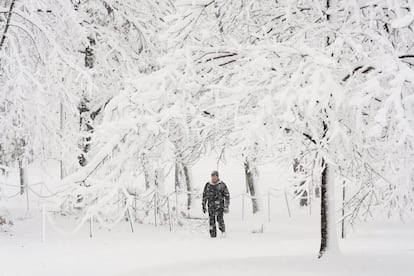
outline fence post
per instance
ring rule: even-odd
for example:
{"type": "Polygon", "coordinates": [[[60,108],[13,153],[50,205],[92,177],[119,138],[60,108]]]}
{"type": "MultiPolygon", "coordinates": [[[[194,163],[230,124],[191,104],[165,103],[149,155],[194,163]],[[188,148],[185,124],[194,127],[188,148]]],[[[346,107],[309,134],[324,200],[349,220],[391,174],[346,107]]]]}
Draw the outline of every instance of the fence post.
{"type": "MultiPolygon", "coordinates": [[[[63,133],[64,127],[64,111],[62,101],[60,103],[60,113],[59,111],[60,119],[60,129],[61,133],[63,133]]],[[[60,179],[63,179],[64,177],[63,160],[61,160],[63,159],[59,160],[60,168],[60,179]]]]}
{"type": "Polygon", "coordinates": [[[44,244],[45,244],[46,239],[45,241],[46,230],[45,228],[46,226],[46,214],[45,205],[43,202],[42,207],[42,219],[41,236],[41,243],[44,244]]]}
{"type": "Polygon", "coordinates": [[[156,227],[157,225],[157,221],[158,205],[158,193],[157,188],[154,193],[154,221],[156,227]]]}
{"type": "Polygon", "coordinates": [[[291,214],[289,205],[287,196],[286,191],[284,188],[284,195],[286,204],[289,217],[290,218],[291,218],[291,214]]]}
{"type": "Polygon", "coordinates": [[[27,211],[31,210],[30,209],[29,202],[29,187],[28,182],[27,180],[25,185],[26,191],[26,197],[27,211]]]}
{"type": "Polygon", "coordinates": [[[135,191],[134,202],[134,218],[136,222],[138,216],[137,213],[137,194],[135,191]]]}
{"type": "Polygon", "coordinates": [[[93,215],[91,215],[89,220],[90,224],[89,222],[90,234],[90,238],[94,237],[93,236],[93,215]]]}
{"type": "Polygon", "coordinates": [[[308,196],[309,212],[311,216],[312,214],[312,197],[314,194],[314,189],[311,189],[311,187],[309,187],[308,192],[308,196]],[[312,195],[311,193],[312,191],[312,195]]]}
{"type": "Polygon", "coordinates": [[[176,215],[178,221],[178,191],[179,190],[175,189],[175,194],[176,208],[175,207],[176,211],[176,215]]]}
{"type": "Polygon", "coordinates": [[[118,190],[118,199],[117,203],[118,213],[120,212],[121,208],[120,204],[121,200],[120,196],[120,192],[118,190]]]}
{"type": "Polygon", "coordinates": [[[244,220],[244,216],[245,202],[245,195],[243,192],[242,197],[242,222],[244,220]]]}
{"type": "Polygon", "coordinates": [[[272,221],[271,220],[270,213],[270,201],[271,197],[270,199],[271,194],[270,196],[270,190],[268,190],[268,196],[267,194],[268,198],[268,222],[272,221]]]}
{"type": "Polygon", "coordinates": [[[170,205],[170,201],[168,196],[167,199],[167,203],[168,211],[169,225],[169,229],[171,233],[172,230],[171,218],[170,205]]]}
{"type": "Polygon", "coordinates": [[[345,202],[346,196],[345,181],[343,182],[342,197],[342,220],[341,224],[342,228],[342,232],[341,235],[342,239],[345,239],[346,235],[345,230],[345,202]]]}
{"type": "Polygon", "coordinates": [[[134,233],[134,228],[131,214],[130,209],[130,207],[128,207],[127,210],[128,217],[130,222],[130,225],[132,233],[134,233]]]}

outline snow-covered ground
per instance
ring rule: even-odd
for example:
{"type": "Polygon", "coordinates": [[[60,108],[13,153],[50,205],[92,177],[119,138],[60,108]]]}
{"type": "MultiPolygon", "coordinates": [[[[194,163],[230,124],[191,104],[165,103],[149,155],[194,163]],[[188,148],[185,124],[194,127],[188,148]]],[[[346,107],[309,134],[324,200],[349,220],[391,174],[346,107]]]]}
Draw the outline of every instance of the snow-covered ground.
{"type": "MultiPolygon", "coordinates": [[[[13,217],[14,225],[11,231],[0,233],[0,276],[55,275],[63,276],[110,275],[130,276],[137,275],[306,275],[368,275],[377,276],[414,275],[411,263],[414,258],[414,224],[397,222],[367,222],[348,228],[346,240],[339,239],[341,253],[317,259],[317,254],[319,247],[319,209],[316,200],[312,206],[311,215],[308,208],[299,208],[295,202],[291,203],[292,217],[289,218],[283,195],[271,199],[271,222],[268,221],[266,199],[262,203],[262,213],[254,216],[250,214],[250,203],[246,198],[246,213],[243,221],[241,214],[242,199],[236,195],[243,190],[243,171],[238,169],[236,162],[221,167],[223,178],[229,185],[234,198],[231,203],[231,213],[225,217],[228,234],[226,238],[211,239],[208,234],[207,220],[198,220],[183,227],[175,225],[170,233],[168,226],[155,226],[135,223],[135,233],[131,232],[129,222],[123,221],[110,231],[95,225],[92,238],[89,237],[89,225],[85,224],[79,231],[70,236],[63,236],[53,228],[50,223],[46,223],[46,242],[41,244],[41,223],[40,200],[32,194],[30,211],[26,213],[25,196],[0,200],[1,206],[6,207],[13,217]]],[[[198,188],[202,187],[205,177],[210,172],[205,169],[214,167],[212,159],[202,164],[195,165],[193,173],[198,188]]],[[[61,230],[69,231],[74,228],[78,219],[54,215],[53,219],[61,230]]],[[[261,181],[263,185],[273,182],[270,171],[263,168],[261,181]]],[[[200,198],[194,204],[193,216],[206,219],[200,209],[200,198]]],[[[32,172],[31,183],[42,180],[32,172]]]]}
{"type": "MultiPolygon", "coordinates": [[[[51,229],[48,230],[46,244],[40,244],[40,215],[34,215],[29,219],[18,221],[12,234],[1,233],[0,246],[1,276],[30,275],[177,275],[262,275],[403,275],[408,276],[413,274],[411,263],[414,258],[414,225],[388,224],[371,224],[360,227],[346,239],[340,241],[341,255],[327,256],[319,261],[316,256],[318,248],[318,228],[317,217],[299,213],[291,219],[281,217],[271,223],[265,223],[263,234],[251,232],[261,227],[261,219],[246,218],[249,222],[234,218],[227,219],[228,234],[226,238],[212,239],[208,237],[207,226],[194,229],[173,228],[171,233],[167,227],[156,227],[149,225],[136,225],[135,233],[131,233],[127,222],[122,222],[115,230],[96,229],[93,238],[89,238],[89,230],[86,226],[73,237],[63,238],[51,229]]],[[[61,219],[59,225],[65,225],[65,219],[61,219]]]]}

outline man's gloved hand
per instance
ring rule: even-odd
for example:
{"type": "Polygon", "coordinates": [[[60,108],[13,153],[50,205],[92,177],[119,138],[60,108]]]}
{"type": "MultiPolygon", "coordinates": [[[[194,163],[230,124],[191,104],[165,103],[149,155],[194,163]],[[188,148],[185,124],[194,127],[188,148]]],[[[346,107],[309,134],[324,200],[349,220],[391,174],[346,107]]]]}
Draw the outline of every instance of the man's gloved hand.
{"type": "Polygon", "coordinates": [[[203,213],[205,214],[207,210],[206,211],[206,206],[204,205],[203,204],[202,209],[203,213]]]}
{"type": "Polygon", "coordinates": [[[224,207],[223,211],[225,214],[229,213],[229,208],[228,207],[224,207]]]}

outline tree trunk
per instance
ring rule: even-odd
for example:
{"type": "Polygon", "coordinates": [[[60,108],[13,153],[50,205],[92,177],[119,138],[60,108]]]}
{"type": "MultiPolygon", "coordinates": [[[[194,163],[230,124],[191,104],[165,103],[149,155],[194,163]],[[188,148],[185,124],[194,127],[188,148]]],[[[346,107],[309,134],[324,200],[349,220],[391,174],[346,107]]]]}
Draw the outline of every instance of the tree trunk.
{"type": "MultiPolygon", "coordinates": [[[[90,110],[88,106],[89,101],[88,99],[84,97],[78,106],[79,114],[80,122],[79,120],[80,127],[80,131],[83,132],[92,132],[93,128],[89,117],[89,112],[90,110]]],[[[84,138],[82,138],[81,149],[82,152],[78,157],[79,164],[82,166],[86,166],[87,162],[86,155],[88,153],[89,149],[89,143],[91,138],[92,137],[88,136],[84,138]]]]}
{"type": "Polygon", "coordinates": [[[180,164],[177,160],[175,163],[175,189],[176,191],[180,190],[181,187],[180,182],[180,175],[181,171],[180,164]]]}
{"type": "Polygon", "coordinates": [[[27,188],[28,181],[27,168],[26,164],[22,158],[19,158],[18,161],[19,168],[20,186],[20,193],[22,196],[27,188]]]}
{"type": "MultiPolygon", "coordinates": [[[[97,115],[100,111],[100,109],[94,112],[90,112],[89,104],[89,100],[85,95],[81,101],[78,107],[80,119],[80,132],[84,131],[88,134],[94,132],[93,121],[97,115]]],[[[86,68],[92,69],[94,66],[95,58],[94,51],[92,47],[96,44],[95,40],[90,35],[88,38],[89,44],[82,53],[84,53],[84,64],[86,68]]],[[[88,153],[90,146],[91,136],[89,135],[84,138],[83,139],[81,147],[82,153],[78,156],[79,164],[82,166],[86,166],[87,162],[86,155],[88,153]]]]}
{"type": "Polygon", "coordinates": [[[142,157],[143,164],[143,168],[145,180],[146,190],[148,190],[155,186],[155,177],[153,167],[149,162],[148,158],[145,156],[142,157]]]}
{"type": "Polygon", "coordinates": [[[193,189],[192,188],[192,181],[189,169],[187,165],[184,164],[182,165],[185,178],[187,193],[187,210],[190,210],[192,206],[193,198],[192,194],[191,193],[193,189]]]}
{"type": "Polygon", "coordinates": [[[255,214],[255,213],[259,212],[260,208],[259,207],[259,202],[257,198],[255,198],[257,194],[257,189],[256,184],[257,186],[256,180],[255,182],[256,169],[252,163],[247,160],[244,163],[246,185],[251,196],[253,213],[255,214]]]}
{"type": "Polygon", "coordinates": [[[176,190],[179,190],[183,188],[182,181],[186,182],[185,183],[185,189],[187,193],[187,210],[189,210],[192,208],[193,200],[193,195],[191,194],[193,190],[193,186],[191,174],[191,171],[188,165],[184,164],[178,160],[177,159],[175,166],[175,186],[176,190]]]}
{"type": "Polygon", "coordinates": [[[8,30],[10,26],[11,16],[12,18],[13,11],[15,4],[15,2],[17,1],[13,0],[12,1],[10,5],[8,13],[7,11],[7,16],[5,28],[4,27],[3,33],[0,40],[0,51],[2,50],[5,40],[6,39],[8,30]]]}
{"type": "Polygon", "coordinates": [[[335,187],[334,182],[334,176],[332,171],[328,164],[323,160],[324,168],[322,172],[321,187],[321,240],[319,253],[318,258],[321,258],[325,253],[328,249],[331,253],[332,252],[338,251],[338,247],[336,233],[335,209],[334,192],[335,187]]]}
{"type": "Polygon", "coordinates": [[[165,194],[165,178],[164,169],[162,168],[157,168],[155,171],[154,183],[157,188],[158,192],[163,195],[165,194]]]}
{"type": "MultiPolygon", "coordinates": [[[[323,169],[321,177],[321,243],[318,258],[321,258],[329,249],[329,252],[339,251],[336,234],[335,207],[334,195],[335,183],[334,174],[329,165],[323,158],[322,163],[323,169]]],[[[326,18],[329,23],[336,24],[336,11],[337,5],[336,0],[326,0],[326,11],[332,9],[332,12],[326,12],[326,18]]],[[[323,120],[323,126],[324,132],[322,138],[326,136],[328,129],[327,123],[323,120]]],[[[326,45],[329,46],[333,40],[329,34],[326,40],[326,45]]]]}
{"type": "Polygon", "coordinates": [[[321,211],[320,209],[321,215],[321,238],[319,254],[319,258],[322,257],[323,253],[325,252],[327,248],[328,232],[328,228],[327,207],[328,209],[327,202],[327,197],[326,193],[327,187],[327,177],[326,173],[327,169],[326,166],[323,170],[322,174],[321,185],[321,211]]]}

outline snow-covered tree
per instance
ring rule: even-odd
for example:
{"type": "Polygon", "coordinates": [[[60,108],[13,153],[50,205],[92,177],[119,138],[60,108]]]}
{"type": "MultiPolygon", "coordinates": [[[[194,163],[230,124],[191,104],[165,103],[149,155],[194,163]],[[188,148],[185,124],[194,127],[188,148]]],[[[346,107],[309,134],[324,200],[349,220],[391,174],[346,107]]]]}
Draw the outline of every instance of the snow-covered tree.
{"type": "MultiPolygon", "coordinates": [[[[322,234],[320,256],[331,246],[335,247],[335,207],[332,193],[339,178],[353,178],[353,188],[367,181],[361,174],[354,178],[361,168],[365,174],[371,175],[376,172],[376,179],[369,181],[371,191],[381,187],[387,193],[412,190],[410,167],[401,162],[399,157],[404,156],[403,160],[411,159],[412,129],[410,124],[412,116],[399,101],[395,106],[395,95],[389,95],[393,91],[403,99],[410,96],[411,68],[404,64],[410,55],[398,53],[393,45],[402,46],[398,41],[406,36],[395,38],[387,28],[388,24],[400,27],[399,15],[404,16],[404,24],[410,18],[408,4],[402,5],[380,3],[366,7],[364,1],[356,5],[350,5],[345,1],[314,1],[311,6],[301,2],[293,3],[272,3],[264,0],[257,9],[253,9],[258,2],[238,2],[241,9],[226,9],[226,18],[235,18],[249,23],[256,18],[263,19],[272,11],[276,12],[270,16],[281,20],[274,23],[274,32],[262,31],[261,36],[251,29],[242,35],[230,27],[235,21],[228,25],[219,15],[220,5],[233,4],[238,1],[208,1],[188,2],[182,1],[180,7],[167,34],[178,37],[172,46],[176,54],[171,54],[174,64],[186,62],[185,71],[195,71],[202,96],[214,99],[215,118],[234,136],[241,137],[252,128],[250,121],[258,122],[264,136],[268,133],[286,149],[293,150],[292,145],[299,145],[298,150],[312,154],[316,164],[314,168],[322,187],[322,234]],[[384,153],[384,143],[393,149],[399,140],[379,136],[381,132],[393,130],[393,138],[402,133],[403,140],[401,150],[390,158],[397,173],[393,173],[385,167],[390,161],[377,169],[375,164],[385,162],[381,155],[372,156],[373,152],[384,153]],[[389,19],[384,26],[374,12],[385,11],[389,19]],[[368,101],[362,104],[353,100],[357,96],[368,101]],[[240,108],[246,102],[251,102],[252,108],[240,108]],[[379,170],[389,171],[390,177],[385,177],[379,170]],[[357,163],[357,167],[349,167],[349,160],[357,163]],[[368,107],[373,109],[368,113],[360,109],[368,107]],[[252,32],[259,39],[248,39],[252,32]],[[254,98],[264,101],[262,107],[254,98]],[[395,112],[400,112],[398,117],[391,116],[395,112]],[[278,8],[270,9],[273,4],[278,8]],[[367,105],[370,100],[374,104],[367,105]],[[255,113],[254,108],[261,111],[255,113]]],[[[395,200],[404,205],[409,199],[400,194],[395,200]]],[[[366,197],[366,188],[361,198],[358,193],[356,197],[361,203],[366,197]]],[[[233,26],[256,26],[248,23],[233,26]]],[[[351,208],[354,212],[359,209],[355,204],[351,208]]],[[[184,72],[181,77],[188,77],[184,72]]]]}
{"type": "Polygon", "coordinates": [[[95,87],[89,75],[77,61],[79,55],[79,51],[86,41],[86,37],[83,29],[80,24],[81,20],[73,11],[70,1],[12,1],[2,1],[0,8],[0,34],[1,38],[0,55],[0,85],[1,89],[0,102],[0,159],[2,163],[10,164],[18,160],[22,170],[30,160],[37,159],[44,160],[52,158],[60,160],[67,156],[74,148],[72,141],[76,139],[73,129],[69,127],[62,128],[60,116],[61,105],[65,108],[69,118],[73,112],[78,88],[92,91],[95,87]]]}
{"type": "Polygon", "coordinates": [[[82,51],[84,56],[85,66],[93,77],[94,81],[98,84],[98,90],[92,93],[82,90],[78,92],[83,96],[78,104],[80,123],[80,129],[83,134],[83,138],[80,145],[82,152],[79,156],[79,161],[82,166],[86,165],[90,157],[91,134],[102,115],[98,118],[107,103],[123,89],[125,84],[128,80],[138,78],[139,74],[152,72],[158,67],[154,58],[162,52],[163,46],[158,41],[158,33],[162,24],[161,20],[171,8],[171,4],[166,2],[158,2],[144,0],[140,1],[77,1],[74,6],[80,17],[85,19],[82,23],[89,42],[82,51]]]}
{"type": "Polygon", "coordinates": [[[94,133],[87,133],[91,145],[86,166],[65,179],[64,183],[84,183],[83,187],[75,184],[69,194],[73,201],[81,194],[85,206],[101,213],[101,206],[114,206],[122,193],[128,206],[131,194],[143,193],[147,190],[165,190],[164,175],[176,169],[176,187],[180,181],[180,168],[192,164],[208,149],[234,153],[244,158],[250,193],[256,195],[255,176],[257,163],[277,161],[290,170],[295,159],[300,157],[305,174],[300,180],[305,188],[321,187],[321,244],[319,255],[336,250],[336,207],[334,193],[340,183],[346,182],[348,194],[346,205],[350,220],[354,221],[363,212],[370,213],[374,205],[400,211],[401,216],[412,206],[413,180],[413,101],[412,37],[411,32],[412,17],[409,2],[319,0],[315,1],[200,1],[172,1],[173,7],[154,5],[160,9],[145,8],[149,23],[143,27],[135,2],[86,2],[83,11],[92,19],[89,38],[94,38],[94,67],[89,69],[109,96],[95,98],[103,105],[100,123],[94,126],[94,133]],[[150,62],[140,71],[137,61],[145,51],[132,48],[150,40],[160,46],[148,47],[150,62]],[[112,43],[112,38],[123,43],[118,47],[112,43]],[[145,175],[145,181],[137,183],[139,175],[145,175]],[[113,75],[106,72],[107,68],[116,68],[113,75]],[[147,30],[151,39],[143,39],[147,30]],[[133,37],[141,42],[134,45],[133,37]]]}

